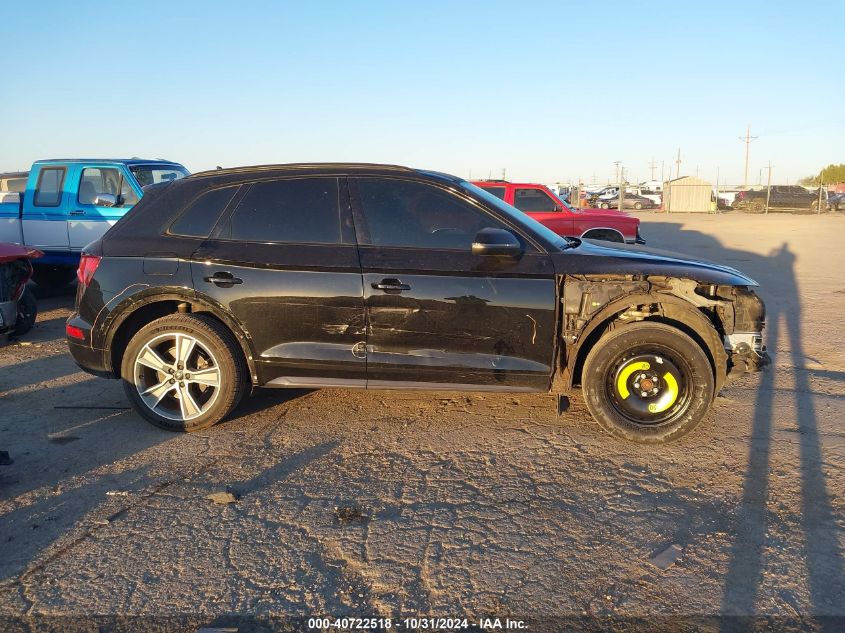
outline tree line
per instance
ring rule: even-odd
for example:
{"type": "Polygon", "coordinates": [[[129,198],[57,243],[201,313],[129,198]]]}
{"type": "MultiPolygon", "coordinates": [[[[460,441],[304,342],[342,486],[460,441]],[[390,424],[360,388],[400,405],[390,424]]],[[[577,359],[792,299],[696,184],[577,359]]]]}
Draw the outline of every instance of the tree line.
{"type": "Polygon", "coordinates": [[[800,180],[798,184],[805,185],[817,185],[821,182],[823,184],[835,184],[845,182],[845,164],[839,164],[837,165],[831,164],[821,170],[819,174],[809,176],[800,180]]]}

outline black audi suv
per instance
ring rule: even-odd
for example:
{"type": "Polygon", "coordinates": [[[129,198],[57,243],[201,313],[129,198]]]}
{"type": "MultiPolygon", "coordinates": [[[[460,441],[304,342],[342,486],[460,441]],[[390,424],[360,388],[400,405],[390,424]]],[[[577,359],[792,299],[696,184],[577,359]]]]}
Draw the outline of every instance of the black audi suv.
{"type": "Polygon", "coordinates": [[[767,359],[762,340],[764,306],[752,289],[755,282],[732,268],[650,252],[640,247],[612,246],[559,236],[496,197],[455,176],[394,166],[358,164],[295,164],[215,170],[147,188],[140,203],[81,255],[75,313],[67,320],[67,340],[76,363],[94,375],[121,379],[134,409],[151,422],[167,429],[189,431],[208,427],[227,416],[252,386],[550,392],[564,395],[580,387],[592,416],[608,431],[633,441],[659,443],[684,435],[700,421],[726,380],[762,367],[767,359]]]}

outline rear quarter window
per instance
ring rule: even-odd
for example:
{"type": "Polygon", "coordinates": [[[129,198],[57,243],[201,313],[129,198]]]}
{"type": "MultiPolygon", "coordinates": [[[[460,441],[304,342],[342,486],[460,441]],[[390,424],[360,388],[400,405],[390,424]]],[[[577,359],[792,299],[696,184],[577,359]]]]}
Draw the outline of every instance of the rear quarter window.
{"type": "Polygon", "coordinates": [[[339,244],[343,243],[339,195],[338,178],[316,177],[253,183],[232,213],[228,223],[221,232],[220,239],[251,242],[313,244],[339,244]]]}
{"type": "Polygon", "coordinates": [[[59,206],[62,195],[62,188],[66,169],[62,168],[43,168],[40,173],[34,196],[34,206],[51,207],[59,206]]]}
{"type": "Polygon", "coordinates": [[[207,238],[218,219],[240,186],[231,186],[208,191],[200,195],[189,204],[170,227],[168,233],[176,235],[190,237],[207,238]]]}

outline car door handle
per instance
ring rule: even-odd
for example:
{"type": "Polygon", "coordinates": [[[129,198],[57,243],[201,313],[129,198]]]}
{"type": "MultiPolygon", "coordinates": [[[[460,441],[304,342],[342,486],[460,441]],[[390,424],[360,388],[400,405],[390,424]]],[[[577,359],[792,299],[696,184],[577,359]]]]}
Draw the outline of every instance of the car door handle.
{"type": "Polygon", "coordinates": [[[83,210],[74,210],[69,212],[69,215],[77,216],[81,215],[85,215],[85,211],[83,210]]]}
{"type": "Polygon", "coordinates": [[[382,282],[373,282],[371,285],[373,289],[382,290],[386,292],[399,292],[409,290],[411,289],[409,285],[401,283],[400,280],[393,278],[382,279],[382,282]]]}
{"type": "Polygon", "coordinates": [[[230,287],[233,285],[243,283],[242,279],[234,277],[230,272],[218,272],[211,276],[204,277],[204,281],[215,284],[220,287],[230,287]]]}

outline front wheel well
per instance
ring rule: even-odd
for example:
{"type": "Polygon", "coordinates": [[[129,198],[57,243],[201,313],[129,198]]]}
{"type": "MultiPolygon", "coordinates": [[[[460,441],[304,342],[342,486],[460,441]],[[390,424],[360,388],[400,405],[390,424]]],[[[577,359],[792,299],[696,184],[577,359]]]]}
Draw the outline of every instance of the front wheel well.
{"type": "Polygon", "coordinates": [[[591,229],[583,233],[581,237],[588,239],[602,240],[614,242],[624,243],[625,241],[624,235],[619,231],[615,229],[605,228],[599,229],[591,229]]]}
{"type": "MultiPolygon", "coordinates": [[[[584,363],[588,354],[605,334],[615,328],[631,322],[621,319],[619,313],[606,319],[591,331],[585,340],[579,345],[575,363],[572,370],[572,377],[571,382],[573,386],[580,386],[582,381],[582,375],[584,363]]],[[[662,323],[674,327],[688,335],[703,349],[710,363],[717,384],[721,384],[720,374],[716,369],[716,362],[712,348],[696,329],[683,321],[665,316],[652,316],[641,320],[645,321],[662,323]]]]}
{"type": "Polygon", "coordinates": [[[184,313],[202,314],[217,321],[234,335],[239,344],[243,357],[249,368],[250,374],[254,376],[254,369],[253,364],[241,336],[227,323],[206,306],[181,300],[174,299],[153,302],[142,306],[135,310],[120,323],[111,339],[110,357],[111,371],[115,376],[119,377],[124,353],[129,342],[139,330],[147,324],[157,319],[171,314],[184,313]]]}

